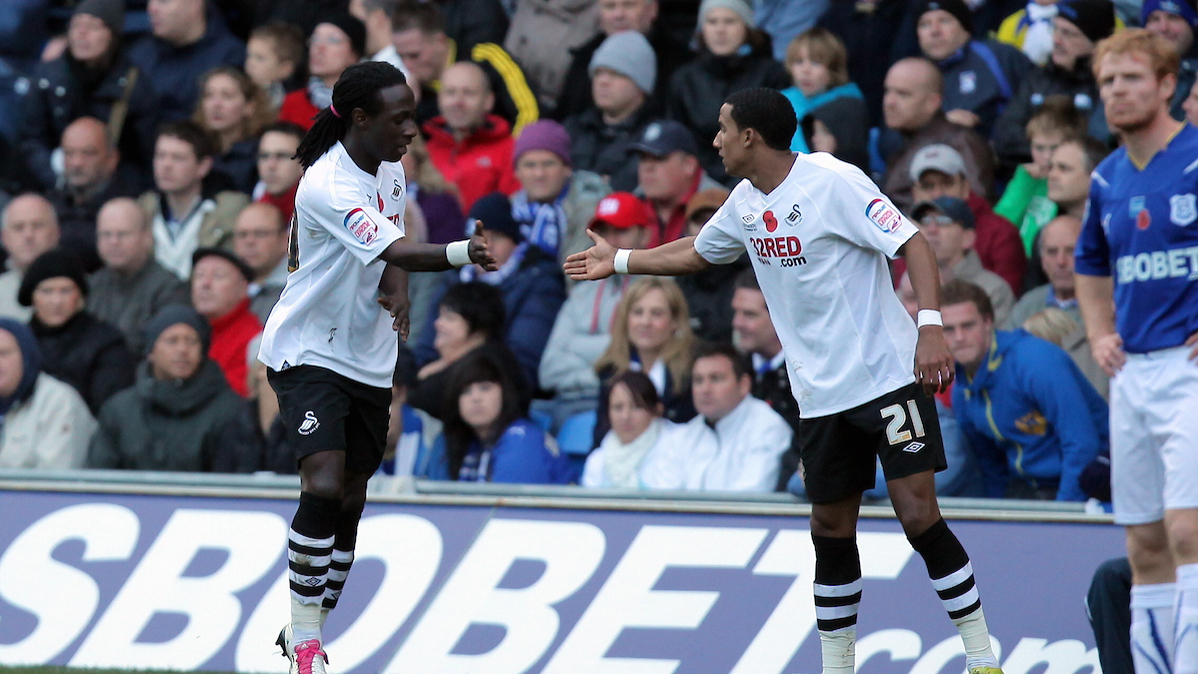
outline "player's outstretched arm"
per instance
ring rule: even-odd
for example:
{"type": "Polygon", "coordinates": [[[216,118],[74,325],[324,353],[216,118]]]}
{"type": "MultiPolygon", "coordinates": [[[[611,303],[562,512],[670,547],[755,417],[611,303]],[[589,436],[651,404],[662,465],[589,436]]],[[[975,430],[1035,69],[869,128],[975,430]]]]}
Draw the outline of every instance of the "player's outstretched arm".
{"type": "Polygon", "coordinates": [[[1095,361],[1112,378],[1121,368],[1126,360],[1121,337],[1116,330],[1113,297],[1114,284],[1111,276],[1094,276],[1076,273],[1076,294],[1092,355],[1095,361]]]}
{"type": "Polygon", "coordinates": [[[488,249],[481,222],[476,222],[476,228],[470,239],[452,242],[446,245],[413,243],[404,238],[395,241],[382,252],[379,257],[388,263],[399,267],[407,271],[442,271],[472,263],[481,265],[486,271],[494,271],[499,267],[488,249]]]}
{"type": "MultiPolygon", "coordinates": [[[[954,362],[948,348],[941,325],[925,324],[919,328],[916,348],[914,370],[917,382],[923,386],[929,395],[947,390],[955,376],[954,362]]],[[[923,235],[917,232],[899,249],[907,263],[908,271],[919,309],[939,312],[940,306],[939,272],[933,251],[923,235]]]]}
{"type": "MultiPolygon", "coordinates": [[[[711,264],[696,252],[694,245],[694,237],[686,237],[654,248],[625,251],[627,269],[620,272],[630,274],[672,276],[693,273],[708,268],[711,264]]],[[[595,245],[589,249],[569,256],[564,265],[565,274],[573,280],[599,280],[617,273],[616,264],[617,250],[598,234],[588,229],[587,233],[595,245]]]]}

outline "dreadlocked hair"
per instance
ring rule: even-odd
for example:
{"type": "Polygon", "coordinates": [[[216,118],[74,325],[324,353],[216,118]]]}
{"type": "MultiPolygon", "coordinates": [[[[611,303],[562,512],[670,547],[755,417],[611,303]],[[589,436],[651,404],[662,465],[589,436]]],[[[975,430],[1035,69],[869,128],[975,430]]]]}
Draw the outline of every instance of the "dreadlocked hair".
{"type": "Polygon", "coordinates": [[[344,71],[334,86],[332,94],[332,106],[323,109],[316,115],[314,123],[302,139],[297,149],[296,156],[304,169],[308,168],[344,137],[351,123],[353,110],[360,109],[369,116],[377,115],[383,107],[379,93],[382,89],[406,83],[404,75],[394,66],[386,62],[372,61],[352,65],[344,71]]]}

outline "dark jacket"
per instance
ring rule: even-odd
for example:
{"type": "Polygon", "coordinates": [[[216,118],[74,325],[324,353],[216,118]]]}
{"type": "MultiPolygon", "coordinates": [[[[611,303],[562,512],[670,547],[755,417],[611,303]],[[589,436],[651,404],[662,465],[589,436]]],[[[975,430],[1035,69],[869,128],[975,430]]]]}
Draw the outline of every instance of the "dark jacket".
{"type": "Polygon", "coordinates": [[[86,311],[81,311],[62,326],[55,328],[46,327],[34,316],[29,324],[37,338],[42,358],[42,371],[69,384],[78,391],[88,405],[94,416],[111,396],[133,384],[135,360],[130,353],[121,332],[116,328],[99,320],[86,311]]]}
{"type": "Polygon", "coordinates": [[[179,48],[149,34],[130,48],[129,57],[141,70],[143,75],[152,85],[158,99],[158,112],[162,122],[177,121],[192,116],[199,96],[197,83],[201,75],[214,68],[227,65],[241,68],[245,60],[245,44],[230,33],[217,13],[209,11],[206,33],[197,42],[179,48]]]}
{"type": "Polygon", "coordinates": [[[770,368],[767,360],[761,369],[755,371],[751,392],[753,396],[765,402],[787,422],[794,432],[791,445],[782,456],[778,482],[774,491],[786,491],[788,482],[798,469],[800,456],[799,451],[800,437],[798,431],[800,421],[799,408],[794,396],[789,380],[787,362],[785,360],[776,368],[770,368]]]}
{"type": "Polygon", "coordinates": [[[151,376],[148,363],[143,365],[136,385],[117,394],[105,405],[98,416],[99,426],[89,446],[87,465],[93,468],[205,472],[248,472],[253,471],[258,457],[238,454],[227,440],[227,429],[245,402],[229,388],[219,366],[206,358],[192,379],[164,381],[151,376]]]}
{"type": "Polygon", "coordinates": [[[717,152],[711,143],[719,129],[718,118],[720,109],[728,95],[737,91],[757,87],[767,87],[781,90],[791,84],[791,80],[782,64],[774,60],[768,45],[762,45],[745,55],[717,56],[703,48],[695,60],[680,67],[672,76],[666,108],[666,116],[687,126],[695,136],[700,164],[712,178],[725,183],[731,181],[717,152]]]}
{"type": "Polygon", "coordinates": [[[989,138],[995,121],[1018,89],[1031,65],[1029,60],[1019,49],[989,39],[983,40],[971,40],[955,53],[937,64],[944,78],[943,109],[947,111],[958,109],[968,110],[976,114],[980,120],[974,130],[985,138],[989,138]]]}
{"type": "Polygon", "coordinates": [[[71,191],[64,188],[56,189],[46,194],[56,213],[61,233],[60,246],[75,253],[88,272],[95,272],[102,264],[97,252],[96,227],[96,218],[101,207],[110,200],[119,197],[137,198],[145,187],[128,172],[119,169],[100,191],[79,201],[71,191]]]}
{"type": "Polygon", "coordinates": [[[22,122],[18,145],[25,156],[25,162],[37,183],[45,190],[53,188],[57,179],[50,165],[50,153],[59,146],[62,133],[68,125],[80,117],[89,116],[108,122],[114,104],[123,99],[131,74],[137,73],[118,145],[122,166],[136,170],[140,176],[149,177],[156,130],[159,118],[153,85],[148,75],[140,69],[135,68],[129,52],[119,52],[106,72],[90,71],[67,52],[57,59],[39,64],[22,103],[22,122]]]}
{"type": "Polygon", "coordinates": [[[1012,171],[1016,165],[1031,161],[1030,144],[1026,134],[1026,126],[1036,108],[1050,95],[1066,95],[1082,113],[1089,115],[1088,134],[1105,142],[1111,137],[1105,118],[1105,113],[1092,72],[1089,58],[1079,59],[1073,70],[1066,70],[1058,66],[1050,59],[1045,66],[1032,68],[1025,77],[1022,85],[994,126],[992,137],[994,146],[999,162],[1012,171]]]}
{"type": "Polygon", "coordinates": [[[937,112],[930,122],[915,132],[908,134],[899,134],[890,129],[883,133],[880,145],[886,146],[887,141],[894,141],[888,153],[884,146],[883,155],[887,164],[887,170],[880,184],[884,193],[905,213],[914,205],[911,193],[913,182],[909,176],[911,162],[918,150],[927,145],[938,143],[948,144],[962,154],[965,164],[967,177],[974,191],[989,199],[994,190],[994,162],[992,149],[984,139],[972,130],[948,121],[943,112],[937,112]]]}
{"type": "Polygon", "coordinates": [[[227,427],[224,450],[230,458],[236,457],[246,471],[253,470],[263,470],[281,474],[297,474],[298,466],[294,450],[286,438],[286,429],[281,415],[277,415],[267,432],[263,433],[259,420],[257,399],[252,398],[243,401],[237,414],[227,427]]]}
{"type": "MultiPolygon", "coordinates": [[[[592,39],[570,52],[572,60],[556,107],[552,112],[553,118],[559,120],[581,113],[593,105],[589,65],[594,54],[608,36],[601,32],[592,39]]],[[[646,105],[652,114],[657,115],[663,114],[669,93],[670,82],[676,70],[693,58],[693,52],[658,21],[654,23],[646,37],[654,51],[657,61],[657,70],[654,91],[646,105]]]]}
{"type": "Polygon", "coordinates": [[[190,304],[190,292],[188,286],[150,257],[142,269],[128,276],[119,275],[110,268],[103,268],[91,275],[88,280],[90,290],[87,303],[87,312],[121,330],[132,353],[136,356],[142,355],[143,341],[142,328],[160,308],[173,303],[190,304]]]}
{"type": "MultiPolygon", "coordinates": [[[[1182,106],[1189,94],[1198,76],[1198,41],[1196,41],[1187,54],[1182,57],[1177,76],[1177,83],[1170,108],[1171,115],[1177,120],[1185,120],[1186,116],[1182,106]]],[[[1101,105],[1097,106],[1101,109],[1101,105]]]]}
{"type": "Polygon", "coordinates": [[[445,20],[445,34],[455,42],[459,51],[469,52],[474,46],[485,43],[503,44],[510,23],[508,15],[499,0],[441,0],[440,4],[445,20]]]}
{"type": "Polygon", "coordinates": [[[750,265],[747,256],[743,255],[730,265],[713,265],[697,273],[681,276],[676,279],[686,299],[690,314],[690,324],[695,337],[710,342],[731,342],[733,313],[731,307],[737,276],[750,265]]]}
{"type": "MultiPolygon", "coordinates": [[[[477,44],[467,50],[458,48],[450,54],[453,62],[471,61],[477,64],[486,75],[495,99],[492,113],[504,119],[512,129],[513,135],[518,136],[523,127],[538,120],[540,113],[536,95],[519,65],[503,48],[502,39],[497,43],[477,44]]],[[[422,127],[440,114],[437,99],[437,89],[422,85],[421,98],[416,110],[417,122],[422,127]]]]}
{"type": "MultiPolygon", "coordinates": [[[[696,416],[689,380],[682,383],[675,382],[667,369],[665,389],[659,397],[664,409],[664,418],[675,423],[685,423],[696,416]]],[[[610,381],[616,374],[614,367],[609,365],[597,372],[601,383],[598,399],[597,417],[592,442],[592,448],[598,447],[604,437],[611,428],[608,408],[610,393],[610,381]]]]}
{"type": "Polygon", "coordinates": [[[836,158],[855,165],[868,175],[870,171],[869,160],[869,125],[868,112],[863,99],[843,96],[829,101],[813,109],[802,118],[800,126],[809,147],[814,126],[814,120],[818,119],[836,139],[836,150],[832,153],[836,158]]]}
{"type": "Polygon", "coordinates": [[[639,139],[644,128],[651,120],[651,112],[645,104],[638,111],[622,122],[612,125],[606,124],[599,109],[593,106],[582,113],[568,118],[563,124],[571,140],[570,149],[574,170],[587,170],[608,178],[608,182],[613,190],[630,192],[636,189],[638,182],[638,164],[628,153],[630,146],[639,139]]]}
{"type": "MultiPolygon", "coordinates": [[[[520,266],[499,285],[504,297],[506,320],[504,341],[520,364],[521,373],[535,391],[537,387],[539,364],[558,312],[565,300],[565,283],[558,263],[534,246],[527,246],[524,258],[520,266]]],[[[429,321],[414,351],[418,363],[423,365],[436,359],[438,354],[433,346],[435,335],[433,323],[429,321]]],[[[460,271],[452,270],[446,273],[446,283],[432,299],[431,306],[438,307],[441,297],[448,288],[461,282],[460,271]]]]}
{"type": "Polygon", "coordinates": [[[251,137],[233,144],[227,153],[214,157],[212,171],[222,173],[230,179],[233,189],[248,194],[252,193],[255,185],[258,180],[257,167],[258,137],[251,137]]]}
{"type": "MultiPolygon", "coordinates": [[[[408,396],[408,404],[415,409],[420,410],[437,419],[442,419],[445,391],[451,379],[455,368],[472,351],[438,372],[417,380],[415,384],[409,387],[408,396]]],[[[512,377],[516,382],[516,388],[521,397],[519,408],[527,411],[534,392],[523,375],[521,365],[508,347],[503,342],[489,342],[477,348],[484,349],[493,354],[506,375],[512,377]]]]}

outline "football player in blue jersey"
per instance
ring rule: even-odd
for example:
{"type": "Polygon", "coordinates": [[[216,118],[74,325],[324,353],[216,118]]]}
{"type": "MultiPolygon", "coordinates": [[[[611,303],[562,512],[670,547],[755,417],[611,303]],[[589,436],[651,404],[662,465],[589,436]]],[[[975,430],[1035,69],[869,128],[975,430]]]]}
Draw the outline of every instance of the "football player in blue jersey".
{"type": "Polygon", "coordinates": [[[1110,401],[1112,488],[1116,522],[1125,526],[1132,571],[1132,650],[1136,673],[1198,673],[1198,214],[1198,129],[1169,116],[1169,103],[1175,90],[1178,56],[1171,44],[1147,30],[1125,30],[1100,43],[1092,60],[1108,122],[1125,143],[1095,169],[1076,253],[1077,293],[1094,358],[1112,376],[1110,401]]]}

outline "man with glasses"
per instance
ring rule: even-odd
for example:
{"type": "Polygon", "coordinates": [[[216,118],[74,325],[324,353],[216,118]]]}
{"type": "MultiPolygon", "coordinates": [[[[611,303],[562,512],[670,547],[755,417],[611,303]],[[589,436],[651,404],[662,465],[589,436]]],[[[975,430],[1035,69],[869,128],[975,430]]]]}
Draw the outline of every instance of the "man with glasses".
{"type": "Polygon", "coordinates": [[[289,223],[294,209],[295,195],[303,170],[295,155],[304,133],[303,128],[288,122],[276,122],[265,129],[259,142],[257,161],[258,174],[260,179],[253,192],[253,201],[270,204],[279,210],[285,223],[289,223]]]}
{"type": "Polygon", "coordinates": [[[250,309],[264,323],[279,297],[287,281],[288,224],[279,209],[268,203],[259,202],[248,205],[239,215],[234,226],[233,253],[253,270],[254,276],[248,287],[248,294],[251,299],[250,309]]]}

